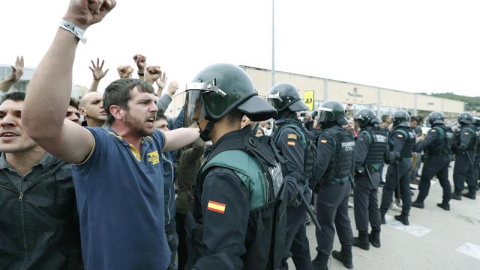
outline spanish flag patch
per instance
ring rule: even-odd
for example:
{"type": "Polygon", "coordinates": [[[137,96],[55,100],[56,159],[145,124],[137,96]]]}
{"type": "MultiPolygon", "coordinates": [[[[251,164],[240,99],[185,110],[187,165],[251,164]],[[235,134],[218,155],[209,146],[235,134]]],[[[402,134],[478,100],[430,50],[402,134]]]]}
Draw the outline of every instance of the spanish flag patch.
{"type": "Polygon", "coordinates": [[[288,134],[288,139],[292,139],[297,140],[297,135],[293,133],[289,133],[291,134],[288,134]]]}
{"type": "Polygon", "coordinates": [[[398,136],[396,137],[402,138],[404,136],[402,134],[398,134],[398,136]]]}
{"type": "Polygon", "coordinates": [[[290,146],[295,146],[295,142],[293,141],[289,141],[286,143],[290,146]]]}
{"type": "Polygon", "coordinates": [[[213,201],[209,200],[208,204],[207,209],[208,210],[216,212],[223,214],[224,214],[226,206],[226,204],[220,203],[213,201]]]}
{"type": "Polygon", "coordinates": [[[327,140],[321,140],[321,143],[327,143],[327,140]]]}

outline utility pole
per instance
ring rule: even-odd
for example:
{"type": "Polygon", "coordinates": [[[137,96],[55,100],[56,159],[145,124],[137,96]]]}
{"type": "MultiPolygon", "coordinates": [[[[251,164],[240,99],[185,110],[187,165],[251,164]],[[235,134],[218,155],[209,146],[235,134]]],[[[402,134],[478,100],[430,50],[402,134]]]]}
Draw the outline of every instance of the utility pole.
{"type": "Polygon", "coordinates": [[[271,81],[272,87],[275,85],[275,0],[272,0],[272,66],[271,70],[272,82],[271,81]]]}

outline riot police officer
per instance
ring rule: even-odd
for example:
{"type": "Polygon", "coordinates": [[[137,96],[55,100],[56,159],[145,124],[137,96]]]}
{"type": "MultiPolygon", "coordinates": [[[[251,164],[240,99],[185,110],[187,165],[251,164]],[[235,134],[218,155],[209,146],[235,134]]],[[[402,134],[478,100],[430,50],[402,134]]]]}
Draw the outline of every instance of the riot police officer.
{"type": "Polygon", "coordinates": [[[308,237],[306,235],[306,210],[304,205],[301,205],[301,201],[295,194],[299,193],[298,196],[304,196],[308,202],[311,195],[308,185],[308,180],[305,176],[306,149],[304,143],[307,136],[305,129],[298,117],[296,112],[308,110],[308,106],[305,105],[299,96],[297,87],[289,83],[279,83],[272,88],[269,93],[267,99],[279,113],[275,118],[275,124],[277,127],[272,135],[277,148],[285,159],[286,163],[282,165],[282,172],[285,179],[295,179],[298,190],[289,189],[288,193],[293,194],[289,196],[293,201],[287,206],[287,226],[286,251],[283,262],[280,269],[288,269],[287,259],[291,256],[296,268],[308,270],[312,268],[308,237]]]}
{"type": "Polygon", "coordinates": [[[379,127],[381,121],[371,109],[362,109],[357,112],[354,118],[355,124],[361,129],[356,139],[354,152],[355,164],[354,215],[359,236],[354,238],[353,245],[365,250],[369,250],[369,241],[375,247],[380,248],[380,232],[381,222],[377,199],[378,187],[380,183],[380,179],[379,168],[384,161],[389,159],[388,136],[387,132],[379,127]],[[371,235],[368,234],[368,229],[369,221],[372,228],[371,235]]]}
{"type": "Polygon", "coordinates": [[[285,224],[275,221],[279,218],[277,211],[286,211],[276,204],[281,193],[281,169],[277,159],[276,150],[270,142],[268,136],[258,138],[251,134],[251,127],[240,128],[243,115],[247,116],[254,121],[269,119],[277,114],[275,109],[258,96],[250,78],[243,70],[236,66],[228,64],[217,64],[207,67],[197,74],[192,83],[187,84],[184,119],[184,126],[197,122],[203,140],[211,140],[215,143],[212,151],[199,171],[193,192],[194,196],[194,213],[187,215],[186,224],[189,252],[189,260],[187,268],[200,269],[276,269],[280,263],[284,252],[284,241],[280,241],[279,250],[276,237],[285,238],[282,234],[272,236],[277,229],[285,228],[285,224]]]}
{"type": "Polygon", "coordinates": [[[455,158],[455,163],[453,176],[454,184],[454,192],[452,195],[452,199],[461,200],[461,196],[463,196],[475,200],[476,196],[476,181],[474,178],[474,164],[475,154],[474,150],[476,141],[475,134],[475,128],[472,124],[473,120],[473,115],[467,111],[458,115],[458,122],[461,126],[457,136],[456,136],[452,147],[456,155],[455,158]],[[463,188],[465,181],[467,182],[469,191],[463,194],[461,192],[463,188]]]}
{"type": "Polygon", "coordinates": [[[409,184],[410,182],[410,172],[412,165],[411,157],[415,146],[416,138],[415,133],[411,127],[409,122],[410,118],[408,112],[402,110],[398,110],[392,115],[393,123],[393,129],[389,136],[389,143],[391,152],[390,157],[390,165],[388,168],[386,176],[386,182],[383,189],[382,199],[380,209],[382,224],[386,224],[385,215],[392,201],[394,189],[398,186],[402,199],[402,210],[401,215],[396,215],[395,219],[406,225],[410,225],[408,218],[411,206],[411,196],[409,184]]]}
{"type": "Polygon", "coordinates": [[[449,203],[451,196],[451,186],[448,177],[448,166],[450,162],[450,154],[451,136],[444,124],[444,115],[440,112],[432,112],[428,118],[429,123],[431,127],[426,137],[420,137],[420,141],[416,145],[417,151],[424,150],[426,157],[423,168],[419,185],[419,193],[416,200],[412,204],[412,206],[422,209],[424,208],[424,201],[428,195],[430,185],[430,181],[436,174],[443,189],[443,202],[436,205],[447,211],[451,210],[449,203]]]}
{"type": "Polygon", "coordinates": [[[349,269],[353,269],[352,254],[353,234],[348,213],[348,201],[351,191],[351,181],[353,180],[354,162],[354,151],[355,143],[352,132],[341,126],[349,124],[345,117],[345,111],[343,105],[336,101],[327,101],[319,109],[319,113],[317,117],[317,121],[323,131],[319,136],[317,147],[317,163],[313,180],[311,184],[317,192],[316,213],[317,218],[321,226],[321,230],[316,229],[317,251],[317,257],[311,262],[316,269],[328,269],[327,264],[329,256],[331,252],[333,257],[341,262],[349,269]],[[340,242],[342,246],[341,251],[332,251],[335,231],[336,228],[340,242]]]}
{"type": "MultiPolygon", "coordinates": [[[[476,130],[476,135],[477,143],[475,161],[474,167],[475,175],[474,180],[479,182],[480,178],[480,141],[478,141],[480,138],[480,115],[475,115],[473,118],[473,125],[475,126],[476,130]]],[[[480,183],[477,183],[477,191],[479,188],[480,183]]]]}

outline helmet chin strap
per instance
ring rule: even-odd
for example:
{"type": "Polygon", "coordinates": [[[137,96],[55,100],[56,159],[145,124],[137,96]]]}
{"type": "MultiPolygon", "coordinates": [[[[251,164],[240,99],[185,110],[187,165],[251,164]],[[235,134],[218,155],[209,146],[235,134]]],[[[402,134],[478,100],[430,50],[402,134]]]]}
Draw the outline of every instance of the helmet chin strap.
{"type": "MultiPolygon", "coordinates": [[[[206,126],[205,130],[203,130],[203,131],[199,128],[200,130],[200,138],[204,141],[206,142],[212,140],[209,137],[210,134],[214,127],[215,122],[211,120],[209,120],[206,126]]],[[[198,126],[200,127],[200,126],[197,122],[198,126]]]]}

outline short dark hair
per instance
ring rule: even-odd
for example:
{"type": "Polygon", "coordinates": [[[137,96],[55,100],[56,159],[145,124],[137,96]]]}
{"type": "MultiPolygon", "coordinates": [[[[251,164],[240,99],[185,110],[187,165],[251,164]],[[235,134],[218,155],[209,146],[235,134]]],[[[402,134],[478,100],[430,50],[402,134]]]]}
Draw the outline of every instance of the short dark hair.
{"type": "Polygon", "coordinates": [[[164,120],[168,122],[168,117],[162,112],[158,111],[156,116],[156,120],[164,119],[164,120]]]}
{"type": "Polygon", "coordinates": [[[390,117],[390,115],[382,115],[381,118],[382,122],[386,122],[390,117]]]}
{"type": "Polygon", "coordinates": [[[4,95],[4,96],[0,103],[2,103],[7,100],[20,101],[24,101],[26,96],[26,93],[24,92],[11,92],[4,95]]]}
{"type": "Polygon", "coordinates": [[[153,94],[155,89],[150,85],[144,81],[138,79],[128,78],[123,79],[119,79],[111,83],[105,90],[103,97],[103,105],[107,115],[106,124],[111,125],[115,120],[115,119],[109,110],[110,106],[116,105],[123,109],[128,109],[128,102],[131,97],[131,92],[136,86],[138,89],[138,91],[143,93],[145,92],[153,94]]]}
{"type": "Polygon", "coordinates": [[[417,117],[419,121],[419,123],[423,121],[424,119],[424,115],[420,114],[418,114],[417,117]]]}
{"type": "Polygon", "coordinates": [[[71,97],[70,100],[69,105],[75,107],[78,111],[79,107],[79,102],[80,104],[79,100],[78,100],[75,98],[71,97]]]}

